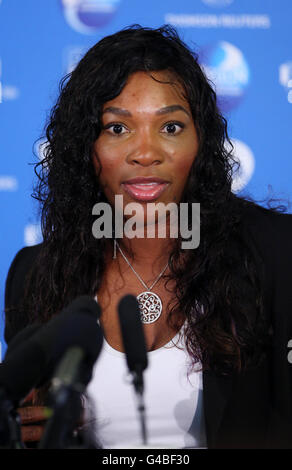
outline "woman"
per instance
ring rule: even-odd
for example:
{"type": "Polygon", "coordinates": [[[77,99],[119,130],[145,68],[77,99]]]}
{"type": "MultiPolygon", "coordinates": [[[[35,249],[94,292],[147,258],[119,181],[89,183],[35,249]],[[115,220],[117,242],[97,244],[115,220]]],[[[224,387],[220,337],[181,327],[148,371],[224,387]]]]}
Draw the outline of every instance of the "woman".
{"type": "MultiPolygon", "coordinates": [[[[292,216],[265,209],[234,195],[231,190],[234,161],[224,145],[228,139],[226,123],[216,105],[216,96],[193,55],[171,27],[164,27],[157,30],[135,26],[106,37],[90,49],[69,77],[64,79],[58,101],[52,112],[46,133],[48,144],[45,159],[40,163],[39,182],[35,195],[42,205],[43,243],[20,251],[16,256],[9,271],[6,289],[6,321],[5,338],[7,342],[29,322],[48,320],[81,293],[97,297],[102,309],[101,324],[104,330],[108,355],[98,361],[90,389],[101,413],[99,438],[108,447],[121,445],[123,434],[136,435],[129,404],[125,413],[121,412],[125,397],[120,368],[123,349],[116,308],[118,300],[129,292],[137,296],[147,289],[160,297],[162,308],[156,320],[143,325],[151,363],[146,383],[149,388],[149,430],[160,440],[179,443],[178,447],[292,447],[292,382],[291,367],[287,360],[287,344],[292,335],[291,260],[292,216]],[[123,209],[132,202],[141,204],[144,212],[137,223],[143,230],[148,202],[200,204],[200,245],[195,249],[181,249],[182,237],[170,238],[171,223],[167,223],[166,238],[120,238],[95,238],[92,234],[92,208],[98,202],[107,202],[114,206],[115,196],[123,196],[123,209]],[[108,372],[115,367],[120,377],[108,372]],[[111,408],[113,395],[118,408],[111,408]],[[183,381],[178,380],[183,370],[183,381]]],[[[42,410],[37,406],[32,413],[42,410]]]]}

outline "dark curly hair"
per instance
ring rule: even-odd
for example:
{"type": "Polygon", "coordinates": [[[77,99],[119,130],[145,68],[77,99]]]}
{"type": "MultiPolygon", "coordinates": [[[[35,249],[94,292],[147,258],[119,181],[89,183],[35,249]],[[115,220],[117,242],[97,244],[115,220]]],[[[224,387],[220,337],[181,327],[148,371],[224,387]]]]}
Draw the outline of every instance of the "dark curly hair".
{"type": "Polygon", "coordinates": [[[86,294],[94,296],[101,285],[105,264],[104,255],[108,240],[92,238],[92,206],[103,198],[92,163],[92,147],[101,130],[100,116],[103,104],[119,95],[131,74],[137,71],[156,71],[167,70],[181,83],[190,106],[199,138],[199,151],[191,169],[183,197],[186,202],[201,202],[201,243],[196,250],[185,250],[182,266],[180,239],[170,256],[170,274],[168,278],[176,281],[176,302],[168,312],[168,321],[174,324],[181,312],[187,320],[186,344],[194,364],[200,362],[202,366],[224,374],[242,370],[259,361],[268,341],[269,336],[263,313],[263,293],[253,256],[244,240],[241,227],[244,206],[254,204],[236,196],[231,191],[232,177],[236,164],[230,152],[226,150],[226,140],[230,143],[225,120],[218,109],[214,90],[198,64],[198,58],[179,37],[175,29],[169,26],[153,29],[135,25],[102,39],[86,53],[73,72],[62,80],[58,100],[52,111],[46,130],[47,145],[44,159],[35,166],[38,180],[33,196],[41,203],[41,215],[43,242],[35,267],[28,280],[22,309],[33,313],[31,320],[48,321],[51,316],[59,312],[78,295],[86,294]]]}

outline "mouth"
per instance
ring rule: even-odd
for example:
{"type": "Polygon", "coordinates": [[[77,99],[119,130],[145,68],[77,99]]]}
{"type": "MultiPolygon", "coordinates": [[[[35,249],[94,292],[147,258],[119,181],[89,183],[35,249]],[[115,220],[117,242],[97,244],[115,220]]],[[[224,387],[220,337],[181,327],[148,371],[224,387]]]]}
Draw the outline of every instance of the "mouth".
{"type": "Polygon", "coordinates": [[[126,193],[136,200],[142,202],[150,202],[158,199],[168,186],[169,182],[160,178],[154,177],[138,177],[127,180],[121,184],[126,193]]]}

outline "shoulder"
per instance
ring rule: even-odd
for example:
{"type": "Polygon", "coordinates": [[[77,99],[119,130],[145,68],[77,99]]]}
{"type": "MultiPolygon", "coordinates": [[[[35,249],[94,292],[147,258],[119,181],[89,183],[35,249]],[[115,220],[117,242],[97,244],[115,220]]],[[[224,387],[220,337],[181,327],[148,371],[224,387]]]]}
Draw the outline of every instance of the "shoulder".
{"type": "Polygon", "coordinates": [[[292,214],[280,212],[275,210],[265,208],[245,200],[241,207],[242,213],[242,226],[245,232],[248,232],[258,244],[269,245],[270,248],[281,252],[282,251],[292,252],[292,214]]]}
{"type": "Polygon", "coordinates": [[[255,204],[244,204],[242,215],[242,229],[243,237],[246,242],[251,248],[256,258],[262,266],[265,272],[264,275],[268,282],[267,287],[272,290],[278,303],[280,298],[292,309],[292,291],[291,287],[292,273],[292,214],[266,209],[255,204]]]}
{"type": "Polygon", "coordinates": [[[18,251],[13,259],[9,269],[6,281],[5,296],[5,304],[12,297],[16,294],[18,287],[21,287],[26,276],[32,267],[41,249],[42,244],[38,244],[33,246],[25,247],[18,251]]]}
{"type": "Polygon", "coordinates": [[[19,304],[23,296],[24,292],[25,283],[27,276],[31,270],[41,250],[43,244],[39,244],[33,246],[25,247],[18,251],[13,259],[8,272],[6,280],[5,289],[5,341],[8,342],[13,335],[15,328],[19,329],[26,321],[26,319],[19,309],[19,304]]]}
{"type": "Polygon", "coordinates": [[[244,240],[252,250],[258,271],[262,280],[264,289],[265,306],[267,314],[271,320],[275,335],[276,340],[279,344],[275,346],[278,355],[279,353],[282,361],[286,361],[287,347],[287,342],[292,336],[292,222],[292,214],[278,212],[273,210],[269,210],[253,204],[246,205],[242,213],[242,231],[244,240]]]}
{"type": "Polygon", "coordinates": [[[27,267],[29,268],[33,263],[41,249],[43,245],[41,242],[40,244],[29,246],[24,247],[17,252],[13,259],[9,269],[9,273],[11,270],[12,272],[17,268],[23,268],[27,267]]]}

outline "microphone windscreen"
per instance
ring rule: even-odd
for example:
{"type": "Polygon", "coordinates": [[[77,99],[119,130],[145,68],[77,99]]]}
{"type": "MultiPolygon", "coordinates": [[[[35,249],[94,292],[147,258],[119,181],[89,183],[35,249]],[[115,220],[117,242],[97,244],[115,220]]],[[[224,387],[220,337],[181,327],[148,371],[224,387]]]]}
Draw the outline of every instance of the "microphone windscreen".
{"type": "Polygon", "coordinates": [[[9,357],[11,353],[16,351],[16,349],[30,338],[41,328],[42,324],[40,323],[34,323],[27,326],[22,330],[16,334],[8,344],[4,359],[5,360],[9,357]]]}
{"type": "Polygon", "coordinates": [[[79,347],[84,351],[86,360],[89,363],[93,364],[96,360],[102,347],[103,341],[103,335],[102,330],[95,317],[86,315],[83,313],[76,313],[67,317],[66,317],[62,323],[61,327],[56,333],[54,344],[52,352],[52,357],[56,360],[62,356],[67,349],[75,346],[79,347]]]}
{"type": "Polygon", "coordinates": [[[24,398],[35,386],[39,387],[49,380],[58,362],[66,351],[71,347],[78,346],[84,351],[86,376],[88,381],[91,369],[101,350],[103,339],[102,330],[97,321],[100,315],[100,308],[96,301],[87,296],[82,296],[73,301],[70,305],[46,324],[40,325],[33,325],[22,331],[18,338],[14,337],[14,347],[10,348],[10,352],[0,366],[0,384],[7,392],[12,401],[17,402],[24,398]]]}
{"type": "Polygon", "coordinates": [[[146,368],[148,363],[147,356],[147,352],[145,339],[138,301],[135,296],[129,294],[123,297],[120,301],[118,307],[118,311],[124,347],[125,350],[127,363],[130,371],[141,371],[146,368]]]}
{"type": "MultiPolygon", "coordinates": [[[[38,384],[38,386],[42,386],[45,382],[51,378],[58,362],[69,348],[78,347],[84,352],[84,367],[86,377],[92,377],[91,376],[93,366],[99,355],[103,344],[103,333],[98,321],[101,314],[101,310],[99,304],[94,300],[88,296],[80,296],[72,302],[57,316],[53,318],[50,322],[39,334],[35,335],[32,339],[42,347],[44,351],[49,353],[46,373],[38,384]]],[[[84,378],[82,382],[87,384],[90,378],[84,378]]]]}
{"type": "Polygon", "coordinates": [[[18,345],[14,352],[11,352],[7,358],[0,364],[0,384],[5,390],[10,400],[16,404],[21,400],[25,398],[32,389],[36,383],[43,375],[47,361],[46,354],[42,347],[36,343],[32,342],[29,340],[24,343],[18,345]]]}
{"type": "MultiPolygon", "coordinates": [[[[92,325],[98,322],[101,314],[101,310],[99,305],[95,300],[88,296],[84,295],[79,297],[74,300],[58,314],[53,317],[46,325],[46,328],[41,330],[39,335],[35,335],[33,338],[46,350],[51,354],[51,349],[52,345],[62,344],[62,339],[66,342],[66,337],[65,330],[68,329],[73,319],[76,315],[87,316],[92,319],[92,325]],[[56,335],[59,329],[65,337],[59,338],[59,342],[56,341],[56,335]]],[[[78,322],[77,318],[75,322],[78,322]]],[[[69,341],[69,336],[67,342],[69,341]]]]}
{"type": "Polygon", "coordinates": [[[101,310],[99,304],[91,297],[87,295],[82,295],[73,300],[69,305],[62,310],[62,314],[71,314],[76,312],[77,313],[87,314],[92,316],[96,318],[96,320],[99,320],[101,314],[101,310]]]}

